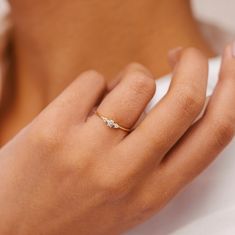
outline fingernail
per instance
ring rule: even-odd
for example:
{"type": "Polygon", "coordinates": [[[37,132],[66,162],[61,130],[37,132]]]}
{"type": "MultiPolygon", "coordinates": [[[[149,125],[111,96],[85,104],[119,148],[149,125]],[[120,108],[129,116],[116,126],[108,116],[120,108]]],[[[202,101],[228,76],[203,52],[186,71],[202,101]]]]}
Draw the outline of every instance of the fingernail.
{"type": "Polygon", "coordinates": [[[143,65],[139,63],[135,62],[132,63],[126,67],[125,71],[127,72],[128,71],[139,71],[145,74],[146,76],[151,77],[153,78],[153,74],[151,73],[149,69],[148,69],[143,65]]]}
{"type": "Polygon", "coordinates": [[[235,59],[235,41],[233,41],[231,49],[232,49],[232,55],[235,59]]]}
{"type": "Polygon", "coordinates": [[[174,55],[180,52],[181,50],[182,52],[183,47],[175,47],[177,48],[170,49],[168,52],[169,55],[174,55]]]}
{"type": "Polygon", "coordinates": [[[184,49],[181,47],[178,47],[174,48],[168,51],[168,61],[170,66],[174,69],[180,58],[181,52],[184,49]]]}

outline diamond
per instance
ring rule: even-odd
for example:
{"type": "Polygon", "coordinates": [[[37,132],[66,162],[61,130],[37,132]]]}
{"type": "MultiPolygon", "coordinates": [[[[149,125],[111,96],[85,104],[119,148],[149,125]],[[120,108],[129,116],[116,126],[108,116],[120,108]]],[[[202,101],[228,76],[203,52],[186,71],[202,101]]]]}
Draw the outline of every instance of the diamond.
{"type": "Polygon", "coordinates": [[[119,125],[112,120],[110,119],[104,119],[104,123],[110,128],[119,128],[119,125]]]}

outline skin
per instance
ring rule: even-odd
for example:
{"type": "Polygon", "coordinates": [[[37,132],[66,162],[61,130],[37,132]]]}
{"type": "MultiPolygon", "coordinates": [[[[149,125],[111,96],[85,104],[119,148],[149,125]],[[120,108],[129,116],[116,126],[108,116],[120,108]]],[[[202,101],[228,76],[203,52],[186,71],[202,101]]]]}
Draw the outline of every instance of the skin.
{"type": "MultiPolygon", "coordinates": [[[[235,59],[232,55],[232,46],[228,45],[224,52],[219,82],[204,114],[195,124],[194,121],[201,112],[205,104],[208,69],[208,60],[200,50],[193,48],[173,51],[170,55],[170,63],[173,67],[173,81],[167,94],[131,133],[111,129],[105,126],[100,118],[91,111],[95,108],[105,116],[110,117],[127,128],[134,126],[155,91],[154,77],[150,71],[141,65],[135,63],[128,66],[117,77],[118,82],[110,89],[104,76],[93,70],[82,73],[31,122],[0,149],[0,234],[41,234],[56,235],[65,234],[102,235],[119,234],[144,221],[157,212],[187,184],[209,165],[233,138],[235,127],[235,59]]],[[[27,6],[31,2],[21,1],[27,6]]]]}
{"type": "MultiPolygon", "coordinates": [[[[81,234],[88,235],[95,234],[99,235],[118,234],[142,222],[158,211],[183,187],[204,169],[230,141],[234,135],[235,112],[234,108],[235,90],[235,59],[231,54],[231,45],[226,49],[219,83],[207,109],[206,114],[192,126],[194,120],[202,110],[204,104],[207,76],[207,60],[197,49],[188,49],[183,51],[175,68],[174,80],[168,93],[163,99],[130,134],[122,131],[107,128],[96,115],[90,112],[105,90],[104,78],[92,70],[82,74],[29,125],[2,149],[0,155],[1,172],[0,193],[0,230],[2,234],[51,234],[81,234]],[[94,90],[85,100],[81,99],[90,89],[94,90]]],[[[134,125],[153,93],[155,88],[153,79],[144,68],[135,64],[126,69],[119,84],[104,98],[98,107],[100,112],[112,117],[126,125],[134,125]],[[117,101],[126,105],[115,107],[117,101]],[[120,97],[120,93],[126,94],[120,97]]]]}
{"type": "MultiPolygon", "coordinates": [[[[91,0],[86,1],[82,0],[71,1],[53,0],[48,1],[36,0],[32,1],[26,0],[11,0],[12,16],[14,23],[13,39],[14,43],[14,63],[13,68],[14,74],[13,89],[8,91],[10,95],[8,103],[8,110],[4,109],[5,113],[1,114],[0,129],[0,142],[4,144],[33,119],[75,79],[80,73],[91,69],[100,72],[104,77],[108,84],[113,81],[120,72],[129,64],[134,62],[141,63],[150,70],[156,79],[160,76],[172,71],[167,62],[167,54],[170,49],[180,46],[185,48],[191,46],[199,48],[207,56],[214,56],[209,46],[200,33],[191,12],[189,0],[139,0],[137,5],[135,0],[119,1],[113,0],[109,1],[91,0]]],[[[8,81],[13,80],[9,77],[8,81]]]]}

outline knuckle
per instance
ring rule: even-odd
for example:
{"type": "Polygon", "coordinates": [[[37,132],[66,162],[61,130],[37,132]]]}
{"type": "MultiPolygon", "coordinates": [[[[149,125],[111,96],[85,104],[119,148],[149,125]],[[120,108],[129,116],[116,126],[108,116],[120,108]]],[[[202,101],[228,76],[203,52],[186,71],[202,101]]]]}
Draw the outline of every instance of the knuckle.
{"type": "Polygon", "coordinates": [[[60,130],[52,125],[42,124],[41,125],[41,122],[37,124],[39,125],[32,126],[30,129],[29,135],[32,142],[41,146],[44,146],[44,148],[48,148],[49,149],[53,148],[56,149],[60,146],[61,142],[61,135],[60,130]]]}
{"type": "Polygon", "coordinates": [[[96,183],[97,181],[100,189],[103,193],[104,194],[106,199],[113,200],[117,200],[125,196],[129,191],[129,187],[126,181],[127,180],[124,180],[119,177],[110,176],[106,175],[106,176],[101,177],[98,179],[98,177],[96,177],[96,183]]]}
{"type": "Polygon", "coordinates": [[[140,212],[143,216],[148,215],[152,213],[156,210],[156,204],[155,199],[154,201],[151,197],[151,200],[148,196],[147,198],[142,199],[140,208],[140,212]]]}
{"type": "Polygon", "coordinates": [[[135,218],[134,217],[135,222],[139,222],[144,220],[153,214],[157,211],[159,206],[156,202],[156,198],[154,201],[151,197],[151,199],[148,197],[144,197],[142,198],[137,200],[134,205],[135,206],[134,210],[135,218]]]}
{"type": "MultiPolygon", "coordinates": [[[[225,78],[227,80],[231,79],[233,81],[235,75],[235,71],[234,67],[232,63],[231,64],[229,63],[225,63],[223,64],[222,65],[220,71],[220,76],[221,78],[225,78]]],[[[229,43],[224,49],[224,54],[229,54],[229,53],[231,49],[231,45],[229,43]]]]}
{"type": "Polygon", "coordinates": [[[225,118],[221,120],[214,121],[213,125],[214,131],[214,136],[216,143],[219,147],[224,147],[233,139],[235,131],[234,124],[233,122],[225,118]]]}
{"type": "Polygon", "coordinates": [[[130,81],[131,89],[138,94],[146,95],[153,94],[155,90],[155,81],[151,78],[147,76],[143,73],[139,71],[133,71],[135,72],[130,72],[127,76],[130,81]]]}
{"type": "Polygon", "coordinates": [[[146,68],[142,65],[141,64],[136,62],[131,62],[133,63],[128,64],[126,68],[127,73],[128,72],[134,71],[138,70],[136,71],[141,71],[146,72],[146,68]]]}
{"type": "Polygon", "coordinates": [[[186,87],[180,91],[178,93],[177,91],[176,101],[184,113],[185,114],[189,116],[194,116],[198,114],[203,108],[204,103],[205,101],[205,97],[200,95],[196,88],[193,88],[192,86],[190,87],[186,87]]]}
{"type": "Polygon", "coordinates": [[[90,70],[83,72],[81,75],[81,77],[85,77],[87,80],[87,78],[91,79],[94,84],[95,82],[95,85],[100,87],[101,89],[105,89],[106,87],[106,83],[105,78],[101,75],[103,74],[101,74],[95,70],[90,70]]]}
{"type": "Polygon", "coordinates": [[[223,79],[229,80],[233,81],[235,75],[235,71],[234,66],[224,65],[223,67],[222,65],[219,76],[223,79]]]}
{"type": "Polygon", "coordinates": [[[224,79],[228,80],[232,79],[230,80],[234,79],[234,77],[235,71],[233,67],[226,66],[228,67],[223,67],[221,68],[219,76],[224,79]]]}
{"type": "Polygon", "coordinates": [[[103,76],[95,70],[91,70],[93,69],[89,70],[88,70],[82,73],[81,76],[85,76],[94,78],[98,78],[102,79],[103,76]]]}
{"type": "Polygon", "coordinates": [[[193,47],[187,47],[189,48],[185,48],[183,51],[183,56],[188,57],[195,56],[199,59],[205,62],[206,63],[207,63],[207,59],[205,55],[198,49],[193,47]]]}

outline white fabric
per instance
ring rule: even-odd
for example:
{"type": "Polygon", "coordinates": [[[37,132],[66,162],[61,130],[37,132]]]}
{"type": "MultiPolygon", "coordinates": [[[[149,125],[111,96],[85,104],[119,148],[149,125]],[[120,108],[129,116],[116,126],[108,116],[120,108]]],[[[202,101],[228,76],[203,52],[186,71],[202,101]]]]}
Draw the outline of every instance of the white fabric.
{"type": "MultiPolygon", "coordinates": [[[[181,192],[158,214],[144,224],[125,234],[127,235],[209,235],[235,235],[235,187],[234,183],[235,175],[235,141],[233,141],[224,151],[216,161],[193,182],[181,192]]],[[[218,74],[221,61],[221,58],[217,58],[210,60],[209,78],[207,94],[209,96],[212,92],[218,79],[218,74]]],[[[153,105],[161,99],[167,91],[170,83],[170,74],[157,81],[157,92],[148,107],[148,111],[153,105]]]]}

